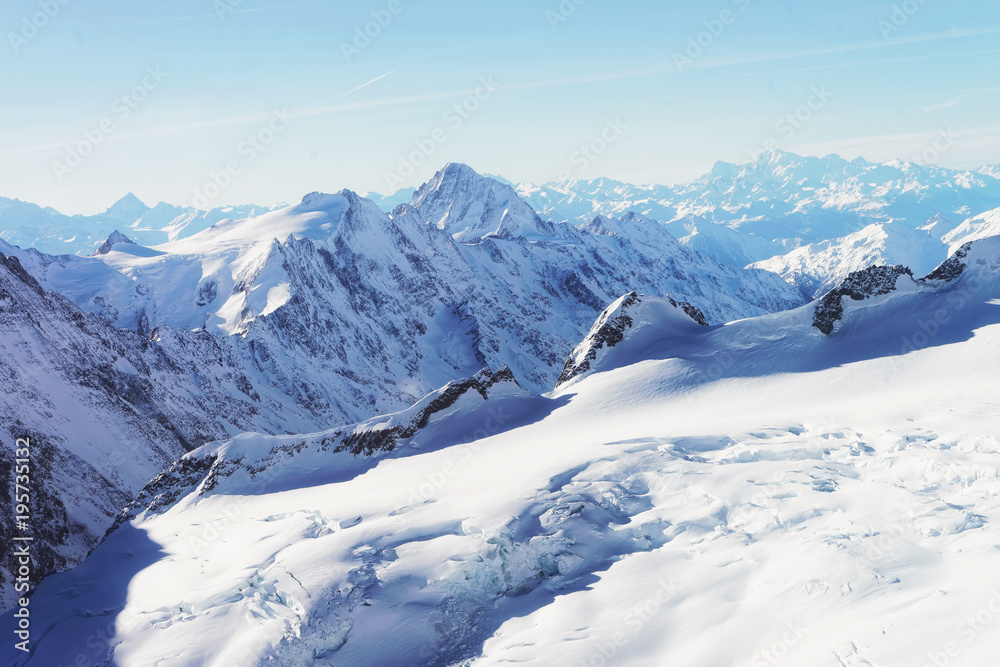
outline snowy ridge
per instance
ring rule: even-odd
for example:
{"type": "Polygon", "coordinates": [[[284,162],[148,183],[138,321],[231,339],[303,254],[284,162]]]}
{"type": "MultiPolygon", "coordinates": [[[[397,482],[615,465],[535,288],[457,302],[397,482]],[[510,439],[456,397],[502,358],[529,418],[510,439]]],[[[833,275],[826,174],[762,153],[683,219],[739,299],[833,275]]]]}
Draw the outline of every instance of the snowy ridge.
{"type": "Polygon", "coordinates": [[[969,219],[964,222],[943,237],[944,242],[950,244],[950,251],[953,253],[964,244],[979,239],[1000,235],[1000,207],[969,219]]]}
{"type": "Polygon", "coordinates": [[[905,288],[911,291],[921,289],[939,289],[961,277],[970,266],[991,266],[985,278],[990,279],[1000,257],[1000,236],[965,244],[943,263],[925,277],[915,280],[910,267],[876,265],[850,274],[836,289],[832,290],[819,300],[814,311],[813,326],[828,336],[834,333],[845,314],[845,296],[856,302],[870,301],[875,298],[891,294],[905,288]]]}
{"type": "Polygon", "coordinates": [[[556,389],[576,378],[581,377],[600,368],[608,350],[622,343],[627,338],[633,339],[644,334],[662,338],[665,334],[664,327],[684,329],[686,324],[692,322],[702,326],[709,326],[703,314],[689,303],[675,301],[669,297],[661,298],[649,297],[632,292],[615,301],[603,311],[582,343],[576,347],[567,360],[556,385],[556,389]],[[652,332],[642,330],[652,328],[652,332]]]}
{"type": "Polygon", "coordinates": [[[32,248],[51,255],[91,255],[112,232],[121,230],[134,241],[143,245],[154,245],[188,237],[224,219],[242,218],[267,212],[269,209],[255,205],[225,206],[206,211],[172,205],[162,202],[151,208],[130,193],[100,214],[91,216],[76,215],[70,216],[31,203],[0,197],[0,240],[24,249],[32,248]]]}

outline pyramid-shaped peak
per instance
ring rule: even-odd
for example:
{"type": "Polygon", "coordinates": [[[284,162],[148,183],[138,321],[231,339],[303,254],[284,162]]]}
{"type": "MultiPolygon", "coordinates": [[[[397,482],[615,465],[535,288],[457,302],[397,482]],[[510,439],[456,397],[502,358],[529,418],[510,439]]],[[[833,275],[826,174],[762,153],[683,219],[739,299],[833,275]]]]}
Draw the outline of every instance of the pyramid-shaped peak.
{"type": "Polygon", "coordinates": [[[131,223],[137,220],[151,209],[130,192],[123,197],[114,204],[106,211],[106,215],[117,220],[131,223]]]}
{"type": "Polygon", "coordinates": [[[132,240],[116,229],[112,232],[101,246],[94,252],[94,256],[108,254],[116,244],[136,245],[132,240]]]}

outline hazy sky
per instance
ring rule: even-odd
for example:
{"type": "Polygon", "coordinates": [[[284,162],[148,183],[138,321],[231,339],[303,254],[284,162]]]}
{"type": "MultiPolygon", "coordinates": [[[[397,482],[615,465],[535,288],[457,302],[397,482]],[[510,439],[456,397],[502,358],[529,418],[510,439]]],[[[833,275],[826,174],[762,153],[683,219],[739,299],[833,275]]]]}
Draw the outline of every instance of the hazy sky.
{"type": "Polygon", "coordinates": [[[373,1],[179,0],[160,2],[57,0],[6,0],[0,9],[3,97],[0,107],[0,195],[30,200],[69,213],[96,213],[130,190],[150,205],[162,200],[182,205],[293,201],[313,190],[391,191],[400,181],[416,186],[449,160],[517,181],[607,176],[627,181],[673,183],[698,177],[719,160],[743,163],[768,142],[792,152],[912,160],[932,149],[939,132],[954,134],[935,161],[964,169],[1000,159],[1000,4],[994,0],[911,0],[905,2],[786,0],[639,1],[619,0],[377,0],[373,1]]]}

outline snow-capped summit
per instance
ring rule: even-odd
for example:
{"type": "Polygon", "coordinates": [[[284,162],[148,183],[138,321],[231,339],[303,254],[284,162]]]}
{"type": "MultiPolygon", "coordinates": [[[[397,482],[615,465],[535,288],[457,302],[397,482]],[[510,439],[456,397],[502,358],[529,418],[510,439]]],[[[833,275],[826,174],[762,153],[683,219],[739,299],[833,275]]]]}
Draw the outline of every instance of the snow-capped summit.
{"type": "Polygon", "coordinates": [[[106,210],[104,216],[114,221],[122,223],[131,224],[140,218],[151,209],[130,192],[106,210]]]}
{"type": "Polygon", "coordinates": [[[108,237],[105,241],[94,253],[94,255],[105,255],[109,253],[116,244],[136,245],[135,243],[122,233],[116,229],[108,237]]]}
{"type": "Polygon", "coordinates": [[[512,187],[477,173],[468,165],[451,163],[435,174],[433,178],[417,190],[410,204],[427,223],[445,231],[457,241],[472,242],[491,236],[504,239],[519,238],[534,240],[554,236],[555,230],[552,224],[541,219],[533,209],[519,197],[512,187]]]}
{"type": "Polygon", "coordinates": [[[977,172],[1000,180],[1000,164],[987,164],[989,165],[984,165],[977,170],[977,172]]]}

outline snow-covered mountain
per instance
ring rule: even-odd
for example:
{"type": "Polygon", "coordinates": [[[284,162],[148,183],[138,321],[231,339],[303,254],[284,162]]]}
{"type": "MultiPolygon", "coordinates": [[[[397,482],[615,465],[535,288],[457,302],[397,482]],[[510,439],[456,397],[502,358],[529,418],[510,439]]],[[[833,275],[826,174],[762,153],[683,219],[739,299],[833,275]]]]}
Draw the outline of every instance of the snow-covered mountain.
{"type": "Polygon", "coordinates": [[[752,267],[777,273],[800,290],[810,300],[827,292],[850,274],[873,265],[904,265],[919,275],[924,275],[943,262],[948,256],[947,246],[926,231],[912,229],[897,222],[873,224],[860,231],[842,238],[801,247],[787,254],[751,264],[752,267]]]}
{"type": "Polygon", "coordinates": [[[311,194],[292,207],[244,219],[222,221],[192,236],[150,248],[121,242],[94,259],[25,260],[48,287],[62,290],[84,309],[103,315],[118,326],[145,333],[162,324],[177,328],[202,329],[215,336],[238,336],[272,351],[275,362],[289,370],[309,366],[322,381],[308,390],[317,404],[328,405],[329,418],[350,421],[401,408],[433,388],[487,366],[509,366],[530,389],[551,386],[566,355],[583,333],[582,327],[612,299],[633,287],[652,294],[670,293],[697,306],[715,323],[800,305],[802,297],[769,272],[733,268],[684,247],[659,224],[632,214],[579,229],[545,222],[506,185],[480,175],[463,165],[449,165],[414,195],[413,202],[385,215],[375,204],[347,190],[335,195],[311,194]]]}
{"type": "Polygon", "coordinates": [[[996,458],[1000,454],[994,357],[1000,339],[1000,237],[971,242],[922,282],[905,271],[866,271],[845,281],[830,299],[721,326],[700,326],[678,301],[629,293],[604,312],[565,366],[591,365],[552,391],[532,396],[506,371],[482,374],[433,393],[402,414],[304,436],[245,435],[200,447],[151,482],[117,527],[79,568],[45,579],[31,600],[35,651],[27,660],[7,643],[0,654],[11,665],[90,664],[189,664],[444,665],[697,664],[920,665],[930,656],[959,654],[962,664],[993,664],[997,646],[988,628],[1000,579],[994,569],[1000,512],[996,458]],[[836,325],[824,330],[833,300],[838,304],[836,325]]]}
{"type": "Polygon", "coordinates": [[[993,236],[1000,234],[1000,207],[969,219],[968,219],[943,236],[943,241],[950,245],[952,251],[970,241],[993,236]]]}
{"type": "Polygon", "coordinates": [[[91,255],[113,231],[117,230],[136,242],[146,245],[154,245],[189,236],[222,220],[230,218],[242,218],[267,212],[268,208],[252,205],[234,207],[228,206],[205,211],[161,203],[150,209],[130,192],[102,214],[91,216],[66,216],[50,208],[43,208],[35,204],[0,197],[0,240],[22,248],[32,248],[51,255],[91,255]]]}
{"type": "Polygon", "coordinates": [[[636,186],[605,180],[538,185],[520,184],[517,191],[544,216],[551,219],[584,222],[598,214],[619,215],[632,210],[666,223],[693,215],[771,241],[811,243],[840,237],[858,231],[874,222],[895,220],[915,229],[938,213],[958,221],[1000,206],[1000,181],[994,173],[953,170],[898,161],[878,165],[860,158],[849,162],[833,154],[825,157],[804,157],[773,149],[744,164],[717,163],[710,172],[693,182],[672,186],[636,186]]]}
{"type": "MultiPolygon", "coordinates": [[[[122,504],[150,477],[186,450],[238,432],[305,433],[401,410],[435,389],[488,367],[509,369],[525,389],[536,391],[553,386],[569,353],[604,305],[634,286],[651,295],[672,294],[697,306],[715,323],[795,307],[803,298],[777,276],[763,271],[736,269],[688,250],[656,223],[631,214],[589,230],[545,224],[505,185],[454,164],[390,216],[354,193],[310,194],[294,206],[237,220],[222,220],[194,234],[150,248],[115,227],[94,256],[49,255],[0,243],[0,252],[10,261],[6,292],[11,300],[2,344],[7,372],[1,404],[13,439],[30,432],[47,442],[55,458],[43,481],[51,493],[46,558],[39,572],[66,567],[92,548],[122,504]],[[89,498],[87,510],[63,511],[78,495],[89,498]],[[123,437],[133,449],[120,456],[123,437]]],[[[1,529],[10,531],[10,513],[2,515],[1,529]]],[[[127,200],[119,209],[134,213],[137,205],[127,200]]]]}
{"type": "MultiPolygon", "coordinates": [[[[37,538],[35,572],[38,576],[74,564],[96,545],[120,509],[155,474],[185,452],[209,441],[247,431],[279,433],[313,430],[327,423],[325,416],[293,391],[298,373],[276,376],[260,352],[235,340],[163,325],[143,334],[111,326],[103,317],[83,312],[62,295],[44,290],[14,254],[0,253],[0,413],[4,443],[29,436],[34,442],[32,513],[37,538]]],[[[11,604],[10,561],[0,564],[0,604],[5,608],[11,604]]],[[[11,504],[0,506],[0,533],[9,544],[13,523],[11,504]]],[[[13,463],[13,449],[4,446],[0,452],[5,463],[13,463]]]]}

